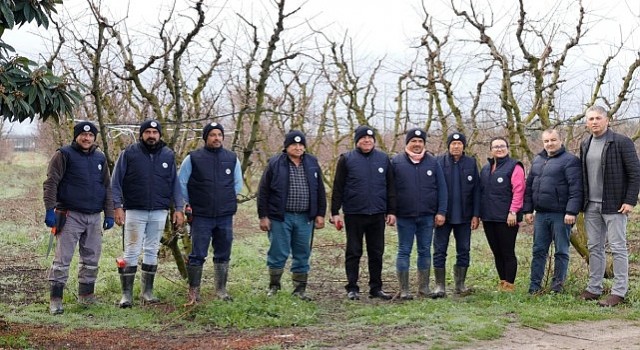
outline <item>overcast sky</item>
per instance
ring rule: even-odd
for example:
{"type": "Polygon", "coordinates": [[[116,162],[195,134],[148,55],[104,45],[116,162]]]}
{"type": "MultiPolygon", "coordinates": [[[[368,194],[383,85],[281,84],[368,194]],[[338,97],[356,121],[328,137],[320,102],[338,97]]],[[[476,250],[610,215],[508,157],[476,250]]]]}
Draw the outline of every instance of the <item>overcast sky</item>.
{"type": "MultiPolygon", "coordinates": [[[[285,7],[290,11],[302,5],[297,21],[302,24],[306,19],[336,39],[341,39],[341,33],[347,31],[360,55],[401,57],[409,51],[410,44],[423,33],[420,27],[423,16],[421,1],[414,0],[290,0],[285,7]]],[[[589,26],[597,28],[587,36],[596,44],[587,46],[592,52],[608,54],[610,49],[600,48],[596,43],[626,40],[634,49],[640,47],[640,31],[636,30],[640,23],[640,0],[582,0],[589,13],[589,26]],[[622,38],[620,33],[628,33],[635,28],[634,36],[622,38]]],[[[125,10],[129,7],[129,20],[136,25],[129,25],[130,30],[145,31],[146,26],[157,26],[159,14],[173,4],[173,0],[103,0],[102,4],[114,20],[125,17],[125,10]]],[[[258,23],[266,19],[265,12],[273,13],[273,5],[267,0],[206,0],[211,16],[218,14],[214,24],[238,26],[236,12],[258,23]]],[[[17,31],[6,31],[2,38],[17,49],[18,53],[33,57],[51,47],[51,42],[35,35],[35,31],[46,37],[51,34],[37,29],[31,25],[17,31]]],[[[449,0],[426,0],[430,14],[444,26],[454,20],[449,0]]],[[[489,5],[497,13],[514,13],[518,2],[514,0],[481,0],[476,2],[479,9],[486,10],[489,5]]],[[[547,13],[557,5],[557,0],[525,0],[525,6],[530,16],[547,13]]],[[[86,0],[64,0],[64,8],[59,10],[72,14],[88,11],[86,0]]],[[[177,10],[178,14],[189,5],[183,0],[178,0],[177,10]]],[[[505,24],[514,22],[513,18],[497,17],[496,21],[505,24]]],[[[575,13],[572,8],[560,8],[557,13],[575,13]]],[[[563,6],[577,7],[577,1],[572,4],[564,0],[563,6]]],[[[561,22],[563,18],[552,18],[553,21],[561,22]]],[[[469,1],[453,0],[457,3],[469,1]]]]}

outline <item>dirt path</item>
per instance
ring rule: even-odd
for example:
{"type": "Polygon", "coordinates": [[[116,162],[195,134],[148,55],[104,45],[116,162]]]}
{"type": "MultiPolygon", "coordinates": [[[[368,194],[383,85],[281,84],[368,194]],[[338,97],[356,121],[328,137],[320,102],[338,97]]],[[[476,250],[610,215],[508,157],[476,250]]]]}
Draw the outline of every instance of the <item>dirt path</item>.
{"type": "Polygon", "coordinates": [[[473,344],[462,349],[515,349],[524,350],[533,349],[537,350],[546,349],[582,349],[586,350],[619,349],[640,349],[640,327],[638,323],[619,320],[606,320],[604,321],[595,321],[562,325],[554,325],[541,329],[536,329],[518,326],[510,327],[502,338],[497,340],[473,344]]]}

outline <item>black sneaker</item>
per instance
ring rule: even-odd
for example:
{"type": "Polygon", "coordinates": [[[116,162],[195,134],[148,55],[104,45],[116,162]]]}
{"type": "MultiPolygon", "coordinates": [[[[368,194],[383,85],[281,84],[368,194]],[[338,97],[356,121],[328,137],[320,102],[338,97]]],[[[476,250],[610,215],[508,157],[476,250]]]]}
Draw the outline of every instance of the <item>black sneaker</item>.
{"type": "Polygon", "coordinates": [[[349,300],[360,300],[359,292],[355,291],[349,291],[347,295],[349,300]]]}

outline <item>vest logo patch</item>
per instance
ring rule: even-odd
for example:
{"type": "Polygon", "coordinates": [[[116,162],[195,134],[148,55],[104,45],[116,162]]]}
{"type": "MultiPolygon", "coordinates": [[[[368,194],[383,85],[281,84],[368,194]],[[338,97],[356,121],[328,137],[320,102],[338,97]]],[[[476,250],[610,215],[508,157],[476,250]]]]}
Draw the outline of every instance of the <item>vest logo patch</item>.
{"type": "Polygon", "coordinates": [[[162,165],[163,168],[167,169],[168,168],[168,164],[165,162],[163,162],[162,165]]]}
{"type": "Polygon", "coordinates": [[[317,180],[318,177],[318,173],[316,172],[314,172],[314,176],[317,180]]]}
{"type": "Polygon", "coordinates": [[[228,167],[225,171],[226,174],[229,175],[231,174],[231,171],[228,167]]]}
{"type": "Polygon", "coordinates": [[[429,176],[432,176],[433,174],[434,173],[430,170],[428,170],[426,174],[429,176]]]}
{"type": "Polygon", "coordinates": [[[469,175],[467,178],[470,183],[473,179],[473,176],[469,175]]]}
{"type": "Polygon", "coordinates": [[[98,164],[98,170],[100,170],[101,172],[102,168],[102,164],[98,164]]]}
{"type": "Polygon", "coordinates": [[[382,174],[383,172],[384,174],[384,170],[381,166],[379,169],[378,167],[378,172],[382,174]]]}
{"type": "Polygon", "coordinates": [[[497,180],[498,183],[503,183],[504,181],[505,180],[501,177],[498,177],[497,180]]]}

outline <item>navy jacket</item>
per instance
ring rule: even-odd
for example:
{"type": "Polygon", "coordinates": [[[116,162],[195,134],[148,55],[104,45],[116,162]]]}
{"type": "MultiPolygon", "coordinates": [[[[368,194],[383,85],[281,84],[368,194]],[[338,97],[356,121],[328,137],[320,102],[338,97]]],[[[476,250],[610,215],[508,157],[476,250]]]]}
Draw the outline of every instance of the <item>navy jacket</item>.
{"type": "MultiPolygon", "coordinates": [[[[287,202],[289,186],[289,164],[290,160],[285,152],[284,152],[269,159],[268,165],[261,178],[257,202],[257,209],[259,218],[267,217],[274,220],[283,221],[287,202]]],[[[317,158],[309,154],[305,153],[302,158],[302,165],[304,168],[309,189],[309,220],[314,220],[318,216],[325,216],[327,206],[325,189],[322,177],[322,171],[319,165],[317,158]]]]}
{"type": "MultiPolygon", "coordinates": [[[[633,141],[629,138],[625,136],[614,132],[609,128],[603,137],[606,139],[602,155],[603,181],[603,191],[602,214],[609,214],[617,213],[622,204],[636,205],[640,188],[640,162],[633,141]]],[[[589,190],[586,166],[586,157],[593,135],[582,142],[580,150],[580,157],[582,162],[583,176],[584,199],[583,207],[586,208],[589,197],[588,188],[589,190]]]]}
{"type": "Polygon", "coordinates": [[[432,216],[436,214],[446,215],[448,198],[445,178],[442,170],[435,157],[426,153],[420,163],[413,163],[409,158],[405,151],[392,158],[391,162],[394,173],[397,199],[396,216],[404,217],[432,216]]]}
{"type": "Polygon", "coordinates": [[[383,214],[396,214],[396,190],[390,160],[385,153],[374,149],[366,154],[357,149],[341,154],[337,164],[333,187],[331,211],[331,215],[338,215],[341,206],[344,214],[360,214],[364,215],[383,214]]]}
{"type": "Polygon", "coordinates": [[[563,213],[577,215],[583,206],[582,169],[578,158],[565,150],[563,145],[558,153],[550,158],[545,149],[534,158],[526,182],[526,187],[524,200],[523,213],[542,212],[563,213]]]}
{"type": "MultiPolygon", "coordinates": [[[[452,184],[450,180],[452,179],[451,173],[453,169],[453,157],[448,153],[437,157],[438,162],[442,168],[447,182],[448,196],[448,206],[447,213],[451,213],[451,206],[454,201],[461,201],[462,205],[462,216],[464,222],[471,222],[472,218],[480,216],[480,179],[477,164],[475,159],[463,154],[458,162],[458,166],[460,173],[460,186],[461,198],[452,198],[452,184]]],[[[451,218],[447,214],[447,222],[451,218]]]]}
{"type": "MultiPolygon", "coordinates": [[[[488,164],[483,167],[480,174],[481,182],[481,206],[480,213],[482,221],[495,222],[506,222],[513,196],[511,178],[516,165],[522,166],[522,163],[507,156],[504,158],[498,159],[495,171],[491,174],[491,168],[495,160],[491,158],[488,164]]],[[[522,212],[517,213],[517,221],[522,221],[522,212]]]]}

